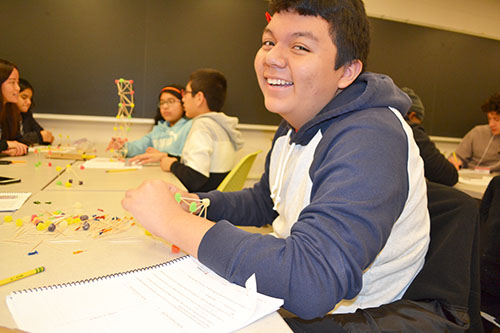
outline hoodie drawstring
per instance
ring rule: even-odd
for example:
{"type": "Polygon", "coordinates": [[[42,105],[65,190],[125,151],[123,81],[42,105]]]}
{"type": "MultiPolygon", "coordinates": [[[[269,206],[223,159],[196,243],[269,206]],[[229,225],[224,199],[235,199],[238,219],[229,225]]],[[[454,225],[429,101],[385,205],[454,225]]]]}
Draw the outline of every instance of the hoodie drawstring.
{"type": "MultiPolygon", "coordinates": [[[[280,156],[280,160],[277,169],[278,173],[276,175],[275,181],[272,187],[270,196],[274,200],[274,204],[273,209],[276,210],[278,205],[281,201],[280,193],[281,193],[286,165],[295,147],[295,143],[292,143],[287,151],[285,146],[280,156]]],[[[290,129],[287,134],[287,142],[289,142],[292,129],[290,129]]]]}

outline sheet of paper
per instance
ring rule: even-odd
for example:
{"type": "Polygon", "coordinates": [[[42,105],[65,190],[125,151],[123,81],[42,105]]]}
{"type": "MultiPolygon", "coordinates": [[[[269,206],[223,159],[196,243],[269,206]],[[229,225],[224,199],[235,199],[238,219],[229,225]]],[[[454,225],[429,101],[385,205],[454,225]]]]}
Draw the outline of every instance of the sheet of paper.
{"type": "Polygon", "coordinates": [[[188,256],[171,264],[88,282],[45,288],[30,292],[13,293],[7,297],[6,301],[10,311],[19,328],[32,332],[153,332],[157,331],[180,332],[229,332],[240,328],[276,310],[283,304],[282,300],[258,294],[255,287],[255,278],[249,282],[252,286],[247,289],[231,283],[217,275],[193,258],[188,256]]]}
{"type": "Polygon", "coordinates": [[[0,195],[0,212],[12,212],[18,210],[31,195],[31,192],[2,192],[0,195]]]}
{"type": "Polygon", "coordinates": [[[128,169],[133,168],[138,169],[142,168],[142,165],[135,164],[131,165],[119,160],[115,158],[103,157],[97,157],[86,161],[83,165],[85,168],[94,169],[105,169],[109,170],[118,169],[128,169]]]}
{"type": "Polygon", "coordinates": [[[459,171],[459,182],[464,184],[475,185],[487,186],[493,177],[494,175],[480,171],[469,169],[463,169],[459,171]]]}

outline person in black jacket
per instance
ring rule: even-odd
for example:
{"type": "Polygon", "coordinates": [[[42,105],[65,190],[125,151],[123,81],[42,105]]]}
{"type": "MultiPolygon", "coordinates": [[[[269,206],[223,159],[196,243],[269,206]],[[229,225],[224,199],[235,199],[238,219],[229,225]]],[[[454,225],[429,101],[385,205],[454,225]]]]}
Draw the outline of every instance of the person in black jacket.
{"type": "Polygon", "coordinates": [[[420,155],[424,162],[424,169],[425,177],[430,181],[450,186],[452,186],[456,184],[458,180],[458,172],[454,165],[447,160],[443,154],[439,151],[434,143],[430,139],[422,125],[425,109],[420,98],[412,89],[405,87],[401,88],[412,99],[412,104],[405,118],[412,129],[414,137],[420,151],[420,155]]]}
{"type": "Polygon", "coordinates": [[[33,100],[34,90],[31,84],[27,80],[20,78],[19,81],[20,91],[17,106],[22,118],[20,128],[22,136],[20,140],[22,142],[29,145],[38,144],[50,144],[53,142],[54,138],[51,132],[43,129],[43,127],[34,119],[32,109],[34,102],[33,100]]]}
{"type": "Polygon", "coordinates": [[[27,146],[24,144],[18,141],[20,135],[18,127],[20,117],[16,105],[20,89],[18,84],[19,78],[19,72],[16,66],[8,61],[0,59],[0,85],[1,89],[0,96],[0,153],[12,156],[19,156],[27,153],[27,146]]]}

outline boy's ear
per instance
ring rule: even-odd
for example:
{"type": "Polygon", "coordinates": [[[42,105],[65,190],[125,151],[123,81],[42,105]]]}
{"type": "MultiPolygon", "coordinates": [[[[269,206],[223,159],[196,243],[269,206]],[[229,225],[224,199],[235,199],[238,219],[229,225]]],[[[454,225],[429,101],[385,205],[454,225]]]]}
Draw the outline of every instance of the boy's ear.
{"type": "Polygon", "coordinates": [[[359,75],[361,72],[363,68],[363,63],[358,59],[352,61],[348,64],[344,65],[343,73],[338,83],[338,88],[340,89],[344,89],[348,87],[359,75]]]}
{"type": "Polygon", "coordinates": [[[204,93],[202,91],[198,91],[194,96],[195,101],[197,105],[201,105],[205,99],[204,93]]]}

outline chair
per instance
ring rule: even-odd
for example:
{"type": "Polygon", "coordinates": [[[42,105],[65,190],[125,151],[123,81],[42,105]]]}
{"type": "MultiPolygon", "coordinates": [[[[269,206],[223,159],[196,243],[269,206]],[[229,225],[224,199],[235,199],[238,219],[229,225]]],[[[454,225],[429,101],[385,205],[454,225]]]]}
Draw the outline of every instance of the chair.
{"type": "MultiPolygon", "coordinates": [[[[484,314],[483,317],[491,316],[497,320],[500,320],[500,176],[494,176],[490,182],[485,192],[480,205],[480,240],[481,248],[480,252],[481,282],[481,309],[484,314]]],[[[485,327],[485,331],[489,332],[499,328],[488,322],[483,321],[485,327]]]]}
{"type": "Polygon", "coordinates": [[[253,153],[249,154],[242,158],[239,162],[229,173],[218,186],[216,190],[223,192],[231,192],[238,191],[242,189],[247,178],[249,172],[254,162],[256,157],[261,151],[260,150],[253,153]]]}
{"type": "Polygon", "coordinates": [[[480,314],[479,253],[479,210],[474,199],[454,188],[434,183],[428,182],[428,207],[431,220],[430,243],[424,266],[409,287],[401,300],[375,308],[359,309],[354,313],[328,315],[322,318],[306,321],[296,318],[284,318],[295,332],[462,332],[483,332],[480,314]]]}

